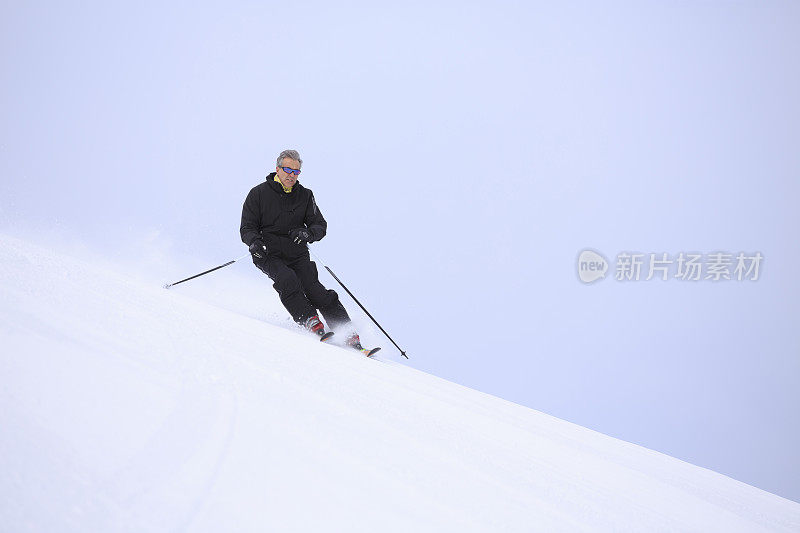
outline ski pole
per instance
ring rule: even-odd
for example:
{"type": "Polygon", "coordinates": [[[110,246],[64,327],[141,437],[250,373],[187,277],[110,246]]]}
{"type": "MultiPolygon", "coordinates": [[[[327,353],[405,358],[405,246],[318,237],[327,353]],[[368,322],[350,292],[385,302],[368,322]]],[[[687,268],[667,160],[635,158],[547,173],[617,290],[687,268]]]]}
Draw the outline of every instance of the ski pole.
{"type": "Polygon", "coordinates": [[[238,258],[230,261],[226,263],[190,277],[184,279],[173,283],[164,284],[164,288],[168,289],[173,286],[184,282],[201,276],[222,268],[230,265],[240,260],[250,256],[249,252],[248,254],[238,258]]]}
{"type": "Polygon", "coordinates": [[[317,255],[310,252],[312,256],[324,266],[324,267],[343,288],[377,326],[383,333],[396,347],[404,358],[409,359],[406,354],[388,334],[353,294],[336,275],[317,255]]]}

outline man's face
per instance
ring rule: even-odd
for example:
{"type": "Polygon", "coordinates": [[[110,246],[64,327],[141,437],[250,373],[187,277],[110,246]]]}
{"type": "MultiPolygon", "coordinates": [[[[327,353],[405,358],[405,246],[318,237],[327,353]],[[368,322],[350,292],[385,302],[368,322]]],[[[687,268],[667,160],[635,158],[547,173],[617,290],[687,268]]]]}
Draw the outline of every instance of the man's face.
{"type": "Polygon", "coordinates": [[[282,167],[290,168],[296,170],[300,170],[300,163],[296,160],[288,158],[283,158],[281,165],[276,167],[277,175],[282,185],[287,188],[293,187],[297,180],[297,176],[293,174],[285,172],[282,167]]]}

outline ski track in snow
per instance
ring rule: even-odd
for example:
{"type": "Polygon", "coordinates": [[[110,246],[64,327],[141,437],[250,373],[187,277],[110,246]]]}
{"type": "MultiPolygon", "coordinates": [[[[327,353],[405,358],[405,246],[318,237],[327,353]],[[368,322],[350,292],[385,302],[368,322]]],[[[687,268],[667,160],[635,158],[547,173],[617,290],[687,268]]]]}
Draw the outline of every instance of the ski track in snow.
{"type": "Polygon", "coordinates": [[[186,297],[177,287],[167,291],[0,234],[0,360],[3,366],[0,400],[0,522],[7,531],[638,531],[800,531],[800,505],[721,475],[414,370],[393,360],[385,345],[379,362],[287,329],[186,297]]]}

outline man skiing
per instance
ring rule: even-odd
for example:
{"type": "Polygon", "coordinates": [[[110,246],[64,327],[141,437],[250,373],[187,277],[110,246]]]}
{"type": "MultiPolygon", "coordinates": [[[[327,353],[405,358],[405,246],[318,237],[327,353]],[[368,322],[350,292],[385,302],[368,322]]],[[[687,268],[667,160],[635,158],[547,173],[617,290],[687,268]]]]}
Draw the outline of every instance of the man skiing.
{"type": "MultiPolygon", "coordinates": [[[[308,244],[322,239],[326,234],[327,224],[315,201],[313,193],[298,182],[298,177],[301,172],[302,160],[297,150],[283,150],[278,157],[276,171],[268,174],[265,181],[251,189],[243,205],[240,229],[241,240],[248,246],[255,265],[270,277],[283,305],[297,323],[320,336],[320,340],[325,340],[331,336],[332,332],[327,333],[317,314],[318,309],[332,330],[349,328],[351,321],[336,292],[325,288],[319,281],[316,265],[310,260],[308,244]]],[[[347,346],[363,351],[359,337],[353,330],[345,341],[347,346]]]]}

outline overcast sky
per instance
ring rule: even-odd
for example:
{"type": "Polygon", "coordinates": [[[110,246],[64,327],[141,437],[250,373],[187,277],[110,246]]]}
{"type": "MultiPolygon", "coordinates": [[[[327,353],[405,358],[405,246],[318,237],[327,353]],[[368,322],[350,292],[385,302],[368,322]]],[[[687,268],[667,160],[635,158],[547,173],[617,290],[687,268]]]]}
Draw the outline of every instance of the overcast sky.
{"type": "MultiPolygon", "coordinates": [[[[800,191],[800,6],[795,2],[414,2],[383,6],[365,2],[79,3],[3,2],[0,20],[0,230],[107,260],[167,283],[247,253],[238,236],[241,205],[249,189],[261,181],[283,148],[298,148],[304,160],[301,182],[312,189],[329,224],[329,237],[311,248],[333,268],[410,356],[407,365],[660,451],[800,502],[800,302],[797,198],[800,191]],[[686,281],[675,278],[645,281],[650,252],[674,261],[681,254],[762,254],[758,280],[686,281]],[[578,280],[577,257],[586,248],[600,252],[610,264],[606,278],[589,285],[578,280]],[[622,252],[646,254],[641,280],[616,281],[617,258],[622,252]]],[[[191,283],[227,293],[227,305],[273,322],[286,322],[268,279],[246,261],[191,283]]],[[[339,290],[370,344],[381,344],[387,357],[400,357],[339,290]]]]}

